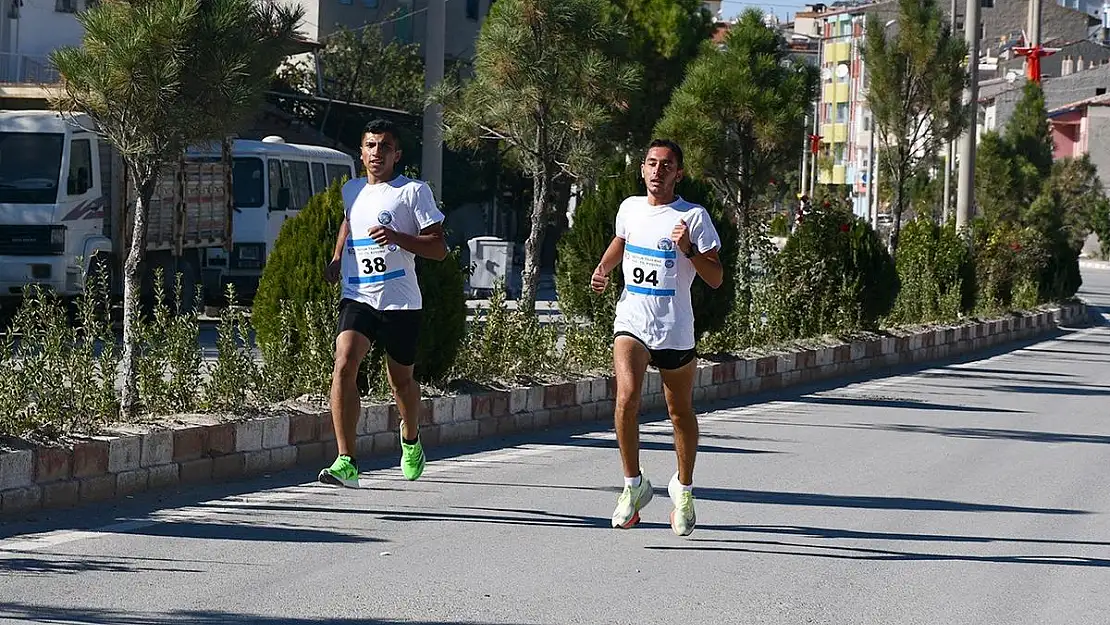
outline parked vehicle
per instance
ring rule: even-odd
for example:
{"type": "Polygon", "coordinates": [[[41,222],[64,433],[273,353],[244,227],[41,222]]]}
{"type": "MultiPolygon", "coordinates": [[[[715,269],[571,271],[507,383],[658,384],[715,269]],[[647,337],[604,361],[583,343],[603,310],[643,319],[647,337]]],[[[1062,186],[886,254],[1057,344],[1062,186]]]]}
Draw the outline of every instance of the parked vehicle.
{"type": "MultiPolygon", "coordinates": [[[[117,151],[94,132],[91,120],[84,116],[65,116],[53,111],[0,111],[0,299],[17,302],[27,284],[41,284],[68,298],[83,291],[86,274],[108,271],[115,295],[121,294],[122,262],[130,246],[133,210],[135,191],[117,151]]],[[[196,285],[203,285],[205,297],[218,296],[229,281],[248,296],[255,292],[267,256],[284,221],[298,212],[313,194],[320,191],[333,179],[354,176],[354,161],[348,154],[322,147],[286,144],[277,136],[260,141],[234,140],[189,150],[163,170],[147,211],[147,242],[144,258],[143,295],[152,293],[154,268],[161,267],[167,277],[180,273],[186,301],[191,304],[196,285]]]]}

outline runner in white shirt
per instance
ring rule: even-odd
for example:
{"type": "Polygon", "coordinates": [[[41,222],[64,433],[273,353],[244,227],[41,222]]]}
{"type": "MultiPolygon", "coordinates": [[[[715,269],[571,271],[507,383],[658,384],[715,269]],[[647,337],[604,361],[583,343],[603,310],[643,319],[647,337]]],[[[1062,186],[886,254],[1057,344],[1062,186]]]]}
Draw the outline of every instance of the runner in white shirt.
{"type": "Polygon", "coordinates": [[[683,156],[680,146],[668,140],[654,140],[640,169],[647,186],[647,196],[631,197],[623,201],[616,218],[616,234],[591,278],[591,288],[600,293],[609,283],[608,275],[618,264],[622,266],[625,288],[617,305],[614,326],[614,365],[617,381],[615,424],[626,483],[612,517],[612,526],[628,530],[640,521],[639,511],[652,499],[652,486],[640,467],[638,420],[643,379],[649,364],[660,370],[674,432],[678,469],[669,482],[668,492],[674,504],[670,517],[673,532],[684,537],[692,532],[696,521],[692,484],[699,430],[693,405],[693,387],[696,374],[694,319],[689,289],[696,275],[713,288],[721,286],[724,271],[717,254],[721,243],[707,210],[675,195],[675,186],[683,175],[683,156]]]}
{"type": "Polygon", "coordinates": [[[421,477],[426,460],[418,434],[422,394],[413,374],[423,300],[415,273],[415,256],[442,261],[447,253],[442,224],[444,217],[437,207],[431,189],[424,183],[394,173],[402,154],[395,126],[380,120],[368,123],[362,138],[362,159],[368,177],[348,181],[341,190],[346,213],[337,238],[334,255],[326,270],[327,281],[334,283],[343,278],[331,396],[332,418],[337,440],[338,458],[319,473],[320,482],[353,488],[359,487],[355,442],[360,403],[357,382],[358,369],[375,341],[386,351],[389,382],[401,416],[402,473],[409,481],[421,477]]]}

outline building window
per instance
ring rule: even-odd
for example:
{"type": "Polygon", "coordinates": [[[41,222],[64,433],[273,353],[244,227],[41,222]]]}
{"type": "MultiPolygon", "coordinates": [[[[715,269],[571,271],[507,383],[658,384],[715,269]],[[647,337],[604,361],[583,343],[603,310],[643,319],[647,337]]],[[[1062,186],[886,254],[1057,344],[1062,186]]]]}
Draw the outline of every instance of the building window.
{"type": "Polygon", "coordinates": [[[994,8],[995,4],[994,0],[980,0],[980,4],[981,8],[994,8]]]}
{"type": "Polygon", "coordinates": [[[55,11],[63,13],[77,13],[77,4],[76,0],[56,0],[55,5],[55,11]]]}
{"type": "Polygon", "coordinates": [[[1103,87],[1098,87],[1100,88],[1096,88],[1095,93],[1096,96],[1101,96],[1106,94],[1107,90],[1107,89],[1103,87]]]}
{"type": "Polygon", "coordinates": [[[479,16],[479,0],[466,0],[466,18],[472,20],[477,20],[479,16]]]}
{"type": "Polygon", "coordinates": [[[849,104],[846,102],[842,102],[836,104],[836,123],[843,123],[848,121],[849,111],[849,104]]]}
{"type": "Polygon", "coordinates": [[[863,131],[865,132],[869,132],[871,128],[871,120],[870,116],[864,116],[862,121],[863,131]]]}
{"type": "Polygon", "coordinates": [[[379,6],[379,0],[362,0],[363,6],[370,9],[377,9],[379,6]]]}
{"type": "Polygon", "coordinates": [[[985,22],[980,22],[978,26],[978,37],[980,41],[985,39],[985,22]]]}

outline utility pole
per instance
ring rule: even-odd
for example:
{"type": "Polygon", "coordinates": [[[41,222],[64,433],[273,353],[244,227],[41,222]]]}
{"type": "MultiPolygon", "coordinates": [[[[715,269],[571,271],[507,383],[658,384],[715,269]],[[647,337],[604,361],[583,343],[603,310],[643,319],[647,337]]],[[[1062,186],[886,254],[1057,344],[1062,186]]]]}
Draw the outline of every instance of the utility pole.
{"type": "MultiPolygon", "coordinates": [[[[424,44],[425,68],[425,89],[430,90],[442,82],[444,74],[446,13],[445,0],[428,0],[426,20],[426,35],[424,44]]],[[[440,104],[432,104],[425,108],[423,122],[423,132],[421,176],[432,188],[438,197],[442,198],[443,135],[442,130],[443,110],[440,104]]]]}
{"type": "MultiPolygon", "coordinates": [[[[954,163],[957,147],[957,140],[947,141],[946,147],[944,168],[942,209],[943,221],[946,224],[950,222],[952,218],[952,190],[951,188],[954,163]]],[[[957,0],[951,0],[949,16],[950,22],[954,29],[956,22],[958,5],[957,0]]]]}
{"type": "Polygon", "coordinates": [[[958,194],[956,210],[956,231],[962,231],[968,227],[974,202],[975,186],[974,174],[978,115],[978,68],[979,46],[980,0],[967,0],[965,8],[965,39],[969,52],[968,61],[969,83],[964,92],[963,102],[969,107],[969,126],[960,139],[960,157],[958,181],[958,194]]]}
{"type": "Polygon", "coordinates": [[[801,167],[800,194],[804,195],[807,191],[807,186],[809,177],[808,172],[810,142],[807,135],[809,124],[809,117],[807,114],[804,122],[802,160],[801,167]]]}

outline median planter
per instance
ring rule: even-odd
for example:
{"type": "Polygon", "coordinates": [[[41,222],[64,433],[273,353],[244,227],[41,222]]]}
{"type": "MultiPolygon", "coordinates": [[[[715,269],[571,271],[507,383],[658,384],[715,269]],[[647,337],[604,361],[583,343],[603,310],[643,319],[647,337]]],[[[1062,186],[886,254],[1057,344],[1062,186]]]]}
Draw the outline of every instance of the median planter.
{"type": "MultiPolygon", "coordinates": [[[[18,514],[42,508],[59,508],[129,496],[139,492],[208,481],[234,479],[302,465],[316,468],[334,457],[336,446],[327,409],[287,401],[264,417],[219,422],[209,417],[175,417],[164,426],[141,429],[131,425],[111,434],[80,439],[67,446],[22,446],[0,450],[0,514],[18,514]]],[[[865,339],[837,345],[790,351],[700,365],[694,394],[697,402],[714,401],[902,365],[934,361],[1048,333],[1063,325],[1087,322],[1086,305],[1076,303],[1021,316],[911,331],[904,336],[865,339]]],[[[424,400],[421,432],[424,443],[431,447],[612,418],[616,384],[611,376],[571,382],[424,400]]],[[[391,403],[364,404],[357,429],[358,455],[363,456],[398,453],[397,410],[391,403]]],[[[644,379],[644,408],[650,410],[663,406],[660,375],[652,370],[644,379]]]]}

